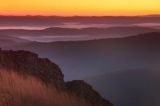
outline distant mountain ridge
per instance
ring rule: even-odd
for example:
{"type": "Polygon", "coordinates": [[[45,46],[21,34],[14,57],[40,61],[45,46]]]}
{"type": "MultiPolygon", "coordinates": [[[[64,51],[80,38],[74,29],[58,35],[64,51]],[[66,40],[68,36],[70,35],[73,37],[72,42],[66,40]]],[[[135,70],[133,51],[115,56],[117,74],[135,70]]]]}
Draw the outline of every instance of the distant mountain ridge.
{"type": "MultiPolygon", "coordinates": [[[[71,62],[72,60],[76,60],[77,62],[78,63],[74,62],[75,66],[79,67],[80,69],[84,67],[89,67],[88,71],[99,70],[96,68],[91,68],[97,65],[102,68],[101,60],[102,61],[106,62],[109,64],[113,64],[106,61],[113,58],[116,60],[122,59],[122,60],[126,59],[126,55],[130,58],[137,59],[133,57],[136,56],[141,56],[142,60],[144,57],[148,55],[148,56],[154,53],[154,56],[158,55],[159,51],[159,41],[160,41],[159,37],[160,33],[158,32],[151,32],[153,33],[148,33],[136,35],[134,35],[130,37],[119,38],[101,39],[97,40],[77,41],[68,41],[64,42],[64,41],[59,42],[45,43],[33,42],[23,43],[20,45],[13,46],[11,45],[7,47],[6,48],[6,49],[27,50],[35,52],[39,54],[43,57],[46,57],[58,62],[59,64],[63,64],[62,68],[65,70],[71,71],[72,69],[68,69],[68,68],[71,64],[70,65],[67,61],[71,62]],[[97,64],[96,61],[94,63],[94,57],[98,57],[99,63],[97,64]],[[88,64],[88,62],[96,65],[89,66],[85,66],[86,65],[84,63],[88,64]],[[65,61],[68,65],[64,65],[65,61]],[[85,62],[82,64],[81,61],[85,62]],[[88,59],[87,61],[83,60],[88,59]],[[84,65],[84,66],[82,66],[80,65],[84,65]]],[[[119,68],[121,68],[121,65],[118,65],[119,68]]],[[[147,61],[143,63],[147,63],[148,65],[148,61],[147,61]]],[[[107,68],[106,66],[102,66],[105,68],[107,68]]],[[[75,76],[74,74],[71,76],[75,76]]],[[[73,74],[74,72],[75,73],[73,69],[73,74]]],[[[67,75],[67,73],[64,74],[67,75]]],[[[142,67],[144,66],[143,64],[142,67]]]]}
{"type": "Polygon", "coordinates": [[[144,27],[134,26],[123,27],[119,26],[121,27],[117,27],[101,28],[92,27],[86,28],[79,28],[81,29],[75,28],[68,28],[52,27],[41,30],[34,30],[16,29],[1,29],[0,32],[1,35],[7,35],[9,36],[21,38],[26,37],[36,37],[55,36],[73,36],[78,36],[82,37],[87,36],[94,39],[99,38],[110,38],[123,37],[135,35],[142,33],[156,32],[160,32],[160,30],[155,28],[144,27]]]}
{"type": "Polygon", "coordinates": [[[29,40],[18,38],[13,36],[3,35],[5,34],[0,34],[0,42],[1,48],[4,47],[5,49],[6,46],[13,45],[17,45],[18,44],[30,42],[29,40]]]}
{"type": "Polygon", "coordinates": [[[126,24],[143,23],[160,23],[160,17],[150,16],[151,17],[147,16],[77,16],[69,17],[51,16],[0,16],[0,20],[1,26],[48,26],[59,25],[65,23],[73,23],[73,22],[77,23],[94,24],[126,24]]]}

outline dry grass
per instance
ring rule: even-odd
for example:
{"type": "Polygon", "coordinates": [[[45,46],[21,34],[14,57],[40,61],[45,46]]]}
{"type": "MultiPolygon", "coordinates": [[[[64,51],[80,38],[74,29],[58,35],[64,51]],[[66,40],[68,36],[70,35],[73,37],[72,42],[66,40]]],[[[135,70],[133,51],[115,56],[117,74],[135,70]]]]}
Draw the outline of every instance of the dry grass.
{"type": "Polygon", "coordinates": [[[47,86],[41,81],[31,76],[23,76],[15,72],[11,71],[3,70],[1,68],[0,73],[0,106],[89,106],[89,104],[84,100],[78,97],[71,95],[70,95],[67,93],[66,92],[57,90],[54,86],[51,85],[47,86]]]}

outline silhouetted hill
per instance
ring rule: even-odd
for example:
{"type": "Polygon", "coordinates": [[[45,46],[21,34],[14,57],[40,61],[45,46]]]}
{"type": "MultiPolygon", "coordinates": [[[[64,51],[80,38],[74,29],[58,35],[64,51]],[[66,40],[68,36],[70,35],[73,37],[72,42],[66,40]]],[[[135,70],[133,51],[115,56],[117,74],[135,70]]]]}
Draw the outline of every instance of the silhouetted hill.
{"type": "Polygon", "coordinates": [[[82,80],[73,80],[75,81],[70,81],[66,83],[67,89],[68,89],[70,93],[75,94],[78,96],[79,96],[86,99],[87,100],[88,100],[93,104],[100,103],[101,105],[110,104],[108,100],[107,102],[106,100],[101,98],[100,94],[94,90],[93,90],[92,86],[88,85],[87,83],[82,80]]]}
{"type": "Polygon", "coordinates": [[[50,61],[51,60],[46,59],[42,59],[37,56],[39,55],[30,52],[22,51],[10,51],[12,50],[7,51],[1,50],[0,53],[0,68],[2,69],[4,68],[9,70],[13,70],[20,73],[25,74],[23,75],[27,74],[38,77],[39,78],[43,81],[47,83],[59,84],[60,85],[64,84],[63,75],[59,67],[55,64],[50,61]]]}
{"type": "Polygon", "coordinates": [[[149,14],[151,15],[147,15],[145,16],[152,17],[160,17],[160,14],[149,14]]]}
{"type": "Polygon", "coordinates": [[[102,28],[84,28],[80,29],[68,28],[57,28],[59,27],[55,28],[57,27],[53,28],[49,28],[44,30],[43,31],[47,33],[48,32],[49,34],[49,32],[56,35],[56,34],[61,35],[93,35],[91,36],[96,35],[105,35],[107,36],[108,34],[115,35],[113,34],[119,35],[117,34],[122,35],[134,35],[142,33],[153,32],[159,32],[159,30],[158,29],[150,28],[142,27],[135,26],[131,27],[118,27],[102,28]]]}
{"type": "Polygon", "coordinates": [[[145,23],[160,23],[160,17],[150,16],[151,17],[145,16],[104,16],[100,17],[92,16],[82,16],[68,17],[50,16],[0,16],[0,20],[1,26],[50,26],[59,25],[65,23],[76,23],[93,24],[128,24],[145,23]]]}
{"type": "Polygon", "coordinates": [[[134,27],[118,27],[102,28],[93,28],[95,27],[87,28],[83,28],[79,29],[73,28],[67,28],[53,27],[42,30],[32,30],[16,29],[2,29],[0,30],[0,34],[12,36],[17,36],[21,37],[26,36],[30,36],[32,37],[37,36],[41,37],[42,36],[71,36],[82,35],[80,36],[87,35],[91,37],[91,38],[98,35],[98,36],[107,37],[123,37],[127,36],[136,35],[142,33],[155,32],[159,32],[159,29],[150,28],[144,27],[132,26],[134,27]]]}
{"type": "Polygon", "coordinates": [[[96,106],[112,106],[112,104],[108,101],[104,100],[95,90],[93,90],[91,86],[84,82],[80,81],[64,82],[63,77],[64,77],[59,67],[55,64],[50,61],[50,60],[42,58],[39,58],[38,55],[30,52],[24,51],[23,51],[22,51],[0,50],[0,79],[1,84],[0,89],[2,89],[0,93],[0,104],[4,106],[8,106],[8,104],[12,104],[12,103],[16,106],[20,106],[28,104],[30,106],[37,106],[41,105],[48,106],[54,105],[59,106],[70,106],[74,104],[74,105],[83,106],[91,106],[89,105],[96,106]],[[76,88],[74,87],[78,87],[79,89],[69,89],[72,88],[76,88]],[[33,101],[35,100],[40,100],[39,102],[33,101]],[[61,100],[61,102],[57,101],[57,99],[61,100]],[[79,88],[82,86],[83,88],[79,88]],[[15,99],[10,99],[13,98],[15,99]]]}
{"type": "Polygon", "coordinates": [[[11,45],[17,45],[18,44],[30,42],[30,41],[23,39],[18,38],[11,36],[1,34],[0,37],[0,43],[1,47],[5,47],[11,45]]]}

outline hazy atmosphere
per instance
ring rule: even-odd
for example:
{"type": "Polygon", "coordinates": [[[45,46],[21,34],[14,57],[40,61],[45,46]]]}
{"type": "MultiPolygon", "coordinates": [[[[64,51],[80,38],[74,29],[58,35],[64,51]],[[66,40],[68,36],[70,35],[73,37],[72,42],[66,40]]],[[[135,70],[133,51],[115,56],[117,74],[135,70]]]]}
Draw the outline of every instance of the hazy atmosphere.
{"type": "Polygon", "coordinates": [[[160,27],[160,1],[156,0],[116,0],[111,1],[107,0],[89,0],[85,1],[81,0],[57,0],[28,0],[24,1],[16,0],[1,0],[0,9],[0,86],[0,106],[83,106],[160,106],[160,83],[160,27]]]}

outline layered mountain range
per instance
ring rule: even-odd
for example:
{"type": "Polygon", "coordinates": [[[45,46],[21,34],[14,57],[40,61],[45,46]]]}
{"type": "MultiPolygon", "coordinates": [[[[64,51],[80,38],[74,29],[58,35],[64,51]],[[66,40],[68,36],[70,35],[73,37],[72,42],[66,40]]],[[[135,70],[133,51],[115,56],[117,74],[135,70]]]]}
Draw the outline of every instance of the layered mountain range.
{"type": "MultiPolygon", "coordinates": [[[[82,79],[86,81],[92,85],[94,89],[98,90],[100,93],[102,95],[113,102],[115,106],[149,106],[154,104],[155,106],[159,105],[159,74],[160,66],[159,68],[160,58],[160,35],[159,31],[154,32],[153,33],[151,29],[149,33],[137,34],[130,35],[126,37],[114,38],[100,39],[80,41],[68,41],[46,42],[47,43],[41,42],[35,42],[29,41],[24,40],[24,42],[17,42],[14,38],[11,43],[6,38],[6,47],[3,43],[1,45],[4,49],[25,50],[31,51],[37,53],[41,57],[49,58],[57,63],[61,68],[65,74],[64,78],[66,81],[76,79],[82,79]]],[[[76,87],[74,87],[69,90],[76,89],[76,87]]],[[[72,83],[76,86],[75,82],[72,83]]],[[[79,83],[83,84],[83,81],[79,83]]],[[[50,30],[53,31],[52,27],[50,30]]]]}
{"type": "Polygon", "coordinates": [[[30,41],[45,42],[65,41],[78,41],[91,40],[102,39],[113,38],[117,38],[126,37],[139,34],[142,33],[156,32],[160,32],[158,26],[150,27],[138,26],[135,25],[131,26],[122,26],[108,27],[100,28],[96,27],[80,28],[67,28],[57,27],[53,27],[37,30],[38,29],[33,30],[23,29],[1,29],[0,31],[0,35],[4,37],[5,36],[11,37],[11,39],[16,38],[20,40],[18,41],[25,42],[26,42],[26,40],[30,41]]]}
{"type": "Polygon", "coordinates": [[[160,23],[160,19],[159,21],[160,16],[158,15],[149,15],[147,16],[79,16],[69,17],[51,16],[0,16],[0,20],[1,26],[49,26],[60,25],[66,23],[74,23],[91,24],[122,24],[120,25],[127,24],[144,23],[160,23]]]}

